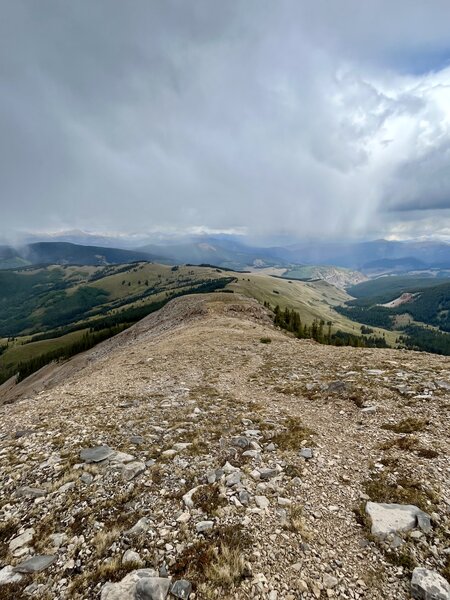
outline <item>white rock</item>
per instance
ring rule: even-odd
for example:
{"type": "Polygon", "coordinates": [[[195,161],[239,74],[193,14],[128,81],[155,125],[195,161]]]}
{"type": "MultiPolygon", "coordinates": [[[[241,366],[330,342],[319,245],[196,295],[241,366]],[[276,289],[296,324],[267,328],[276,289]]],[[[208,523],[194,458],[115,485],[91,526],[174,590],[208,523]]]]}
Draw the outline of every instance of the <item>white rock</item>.
{"type": "Polygon", "coordinates": [[[195,528],[196,526],[196,531],[199,533],[212,529],[214,525],[214,522],[209,520],[205,520],[207,521],[203,521],[196,523],[195,528]]]}
{"type": "Polygon", "coordinates": [[[197,487],[193,488],[182,497],[183,501],[187,507],[191,509],[194,507],[194,503],[192,499],[192,497],[195,493],[201,486],[195,486],[197,487]]]}
{"type": "Polygon", "coordinates": [[[267,497],[263,496],[255,496],[255,501],[259,509],[265,509],[269,507],[270,506],[270,502],[267,497]]]}
{"type": "Polygon", "coordinates": [[[281,506],[291,506],[292,504],[292,500],[288,498],[278,497],[278,505],[281,506]]]}
{"type": "Polygon", "coordinates": [[[330,589],[334,588],[338,584],[338,580],[337,578],[326,573],[323,576],[323,584],[326,589],[330,589]]]}
{"type": "Polygon", "coordinates": [[[426,515],[417,507],[413,505],[389,504],[384,504],[371,502],[367,502],[366,507],[366,512],[371,519],[372,523],[371,534],[379,536],[384,536],[393,533],[410,530],[416,527],[418,515],[426,515]]]}
{"type": "Polygon", "coordinates": [[[411,581],[411,594],[414,599],[419,600],[450,600],[450,585],[441,575],[434,571],[424,568],[419,567],[414,569],[411,581]]]}
{"type": "Polygon", "coordinates": [[[21,574],[13,572],[13,567],[9,565],[4,567],[0,571],[0,585],[3,585],[11,583],[17,583],[21,581],[23,576],[21,574]]]}
{"type": "Polygon", "coordinates": [[[136,552],[130,549],[123,554],[122,558],[122,562],[123,564],[130,563],[141,563],[142,561],[140,555],[136,552]]]}
{"type": "Polygon", "coordinates": [[[135,477],[145,471],[146,467],[143,462],[134,461],[136,462],[131,462],[124,465],[121,472],[122,478],[126,481],[131,481],[135,477]]]}
{"type": "Polygon", "coordinates": [[[22,534],[13,539],[9,544],[9,551],[12,552],[32,542],[35,531],[33,528],[30,528],[25,530],[22,534]]]}
{"type": "Polygon", "coordinates": [[[158,573],[152,569],[140,569],[130,573],[118,583],[106,583],[102,589],[100,599],[103,600],[135,600],[136,585],[144,578],[153,578],[158,577],[158,573]]]}
{"type": "Polygon", "coordinates": [[[190,519],[191,517],[189,512],[187,511],[185,511],[176,519],[178,523],[187,523],[190,519]]]}

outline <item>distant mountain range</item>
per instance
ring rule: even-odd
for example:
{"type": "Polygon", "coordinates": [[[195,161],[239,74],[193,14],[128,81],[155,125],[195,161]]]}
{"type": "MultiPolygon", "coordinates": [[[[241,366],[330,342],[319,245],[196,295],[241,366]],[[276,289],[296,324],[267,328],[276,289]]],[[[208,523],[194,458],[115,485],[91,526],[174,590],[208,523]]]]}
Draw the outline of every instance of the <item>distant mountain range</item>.
{"type": "Polygon", "coordinates": [[[211,264],[224,268],[236,269],[272,267],[290,268],[294,265],[325,265],[350,268],[371,275],[386,273],[403,273],[430,269],[441,270],[450,269],[450,244],[439,242],[395,242],[383,240],[364,242],[333,243],[307,242],[275,247],[254,247],[230,236],[202,236],[178,243],[166,244],[150,244],[132,249],[123,249],[108,246],[85,245],[56,241],[30,243],[17,248],[10,246],[0,246],[0,268],[15,268],[31,264],[72,264],[95,265],[125,263],[143,260],[171,264],[211,264]]]}
{"type": "Polygon", "coordinates": [[[154,256],[146,252],[138,250],[126,250],[96,246],[86,246],[62,242],[38,242],[18,248],[14,248],[10,246],[0,246],[0,268],[17,268],[28,265],[63,264],[88,265],[102,265],[128,263],[138,261],[160,261],[164,259],[159,256],[154,256]]]}

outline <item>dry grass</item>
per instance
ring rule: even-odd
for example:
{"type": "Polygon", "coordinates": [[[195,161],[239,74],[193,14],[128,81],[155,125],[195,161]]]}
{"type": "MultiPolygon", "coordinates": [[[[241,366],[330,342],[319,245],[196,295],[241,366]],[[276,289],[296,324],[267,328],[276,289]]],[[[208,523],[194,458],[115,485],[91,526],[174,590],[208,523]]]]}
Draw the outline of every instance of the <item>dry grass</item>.
{"type": "Polygon", "coordinates": [[[226,505],[228,501],[220,495],[219,486],[215,484],[208,484],[200,487],[193,495],[192,499],[196,508],[200,508],[205,514],[212,516],[216,515],[218,509],[226,505]]]}
{"type": "Polygon", "coordinates": [[[375,474],[363,484],[366,492],[372,501],[376,502],[387,503],[410,504],[415,505],[425,511],[429,511],[438,501],[437,493],[428,490],[424,490],[420,481],[418,481],[405,475],[397,477],[395,482],[390,481],[386,472],[375,474]]]}
{"type": "Polygon", "coordinates": [[[288,417],[285,426],[286,427],[285,431],[279,433],[273,436],[272,440],[280,449],[287,450],[299,450],[303,441],[308,440],[308,443],[311,443],[310,438],[315,432],[303,424],[300,418],[296,417],[288,417]]]}
{"type": "Polygon", "coordinates": [[[97,556],[102,557],[105,553],[105,552],[120,535],[120,530],[117,528],[111,528],[113,529],[99,531],[94,537],[92,542],[96,552],[97,556]]]}
{"type": "Polygon", "coordinates": [[[183,577],[200,584],[206,584],[208,588],[229,588],[237,585],[246,576],[245,561],[246,551],[251,547],[252,541],[249,535],[244,532],[239,526],[225,526],[215,530],[207,539],[197,542],[186,548],[172,567],[172,571],[175,577],[183,577]]]}
{"type": "Polygon", "coordinates": [[[423,431],[429,423],[428,420],[409,417],[395,424],[390,424],[390,423],[382,425],[382,428],[388,430],[398,433],[411,434],[411,433],[423,431]]]}
{"type": "MultiPolygon", "coordinates": [[[[19,523],[14,519],[8,519],[7,521],[0,523],[0,560],[7,556],[8,550],[8,543],[11,538],[16,534],[19,523]]],[[[1,591],[1,585],[0,588],[1,591]]]]}
{"type": "Polygon", "coordinates": [[[448,581],[450,581],[450,556],[448,556],[442,569],[441,570],[441,575],[448,581]]]}
{"type": "Polygon", "coordinates": [[[192,456],[199,456],[207,454],[209,450],[208,444],[204,441],[197,438],[195,438],[191,444],[187,449],[188,454],[192,456]]]}
{"type": "Polygon", "coordinates": [[[406,437],[396,438],[383,443],[380,447],[383,450],[387,450],[391,449],[395,447],[399,448],[401,450],[408,451],[412,451],[418,449],[418,440],[414,436],[406,437]]]}
{"type": "Polygon", "coordinates": [[[303,540],[307,540],[310,539],[310,535],[306,528],[305,520],[303,516],[303,508],[299,505],[293,505],[288,512],[288,516],[286,526],[285,524],[285,529],[295,533],[300,534],[303,540]]]}
{"type": "Polygon", "coordinates": [[[0,600],[18,600],[24,597],[23,591],[26,586],[31,582],[27,577],[27,582],[21,581],[21,582],[5,584],[6,585],[0,585],[0,600]]]}
{"type": "MultiPolygon", "coordinates": [[[[414,452],[420,457],[423,458],[432,459],[438,457],[439,453],[437,451],[421,446],[418,440],[415,436],[405,436],[400,438],[396,438],[383,443],[379,446],[383,450],[389,450],[395,447],[400,450],[414,452]]],[[[382,464],[387,464],[384,460],[382,464]]]]}
{"type": "Polygon", "coordinates": [[[74,578],[69,588],[70,598],[82,598],[93,597],[92,593],[88,595],[88,590],[92,590],[99,584],[110,582],[118,582],[130,572],[143,566],[139,563],[128,562],[124,564],[118,555],[112,559],[99,564],[95,569],[91,571],[87,570],[80,575],[74,578]]]}
{"type": "Polygon", "coordinates": [[[439,452],[435,451],[435,450],[423,447],[419,447],[416,451],[419,457],[429,459],[437,458],[439,456],[439,452]]]}

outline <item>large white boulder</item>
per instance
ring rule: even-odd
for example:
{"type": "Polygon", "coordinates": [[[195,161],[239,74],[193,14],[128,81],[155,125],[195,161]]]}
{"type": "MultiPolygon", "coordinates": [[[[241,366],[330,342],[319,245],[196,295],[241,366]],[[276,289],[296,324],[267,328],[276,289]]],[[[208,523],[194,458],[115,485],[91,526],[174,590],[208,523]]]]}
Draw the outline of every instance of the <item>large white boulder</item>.
{"type": "Polygon", "coordinates": [[[371,534],[378,536],[385,536],[390,534],[414,529],[419,524],[424,530],[428,530],[429,516],[417,507],[413,505],[387,504],[371,502],[367,502],[366,507],[366,512],[371,519],[372,523],[371,534]]]}
{"type": "Polygon", "coordinates": [[[411,594],[414,599],[419,600],[450,600],[450,584],[441,575],[434,571],[424,568],[419,567],[414,569],[411,582],[411,594]]]}
{"type": "Polygon", "coordinates": [[[103,587],[101,593],[101,600],[135,600],[135,594],[137,585],[143,578],[153,578],[158,577],[158,573],[152,569],[139,569],[134,571],[133,571],[124,577],[120,582],[114,583],[106,583],[103,587]]]}

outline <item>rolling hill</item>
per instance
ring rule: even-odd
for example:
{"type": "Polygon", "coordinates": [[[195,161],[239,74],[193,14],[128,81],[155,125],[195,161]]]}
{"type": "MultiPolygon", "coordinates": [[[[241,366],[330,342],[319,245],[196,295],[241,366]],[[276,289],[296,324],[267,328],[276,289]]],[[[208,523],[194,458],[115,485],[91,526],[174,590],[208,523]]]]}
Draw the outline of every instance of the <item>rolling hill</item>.
{"type": "Polygon", "coordinates": [[[22,247],[16,248],[9,246],[0,246],[0,269],[15,268],[28,265],[62,264],[81,265],[97,265],[120,264],[146,260],[153,261],[161,257],[139,250],[126,250],[108,247],[80,245],[66,242],[37,242],[22,247]]]}
{"type": "Polygon", "coordinates": [[[170,299],[188,293],[200,293],[222,288],[232,280],[232,276],[217,269],[197,267],[174,267],[144,262],[123,265],[95,266],[53,266],[30,267],[16,271],[0,271],[0,380],[15,373],[20,362],[37,359],[44,354],[52,352],[76,352],[114,334],[159,308],[170,299]]]}

